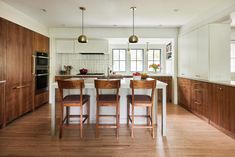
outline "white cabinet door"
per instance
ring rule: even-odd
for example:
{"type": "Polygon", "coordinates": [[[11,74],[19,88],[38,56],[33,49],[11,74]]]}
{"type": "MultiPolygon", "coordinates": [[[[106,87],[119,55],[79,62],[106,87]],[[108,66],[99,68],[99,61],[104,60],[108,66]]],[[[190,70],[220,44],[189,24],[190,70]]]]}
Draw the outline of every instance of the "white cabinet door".
{"type": "Polygon", "coordinates": [[[72,39],[57,39],[56,42],[56,53],[74,53],[74,40],[72,39]]]}
{"type": "Polygon", "coordinates": [[[188,44],[185,42],[187,41],[185,37],[186,36],[182,36],[180,37],[179,38],[179,44],[178,59],[178,70],[179,76],[186,76],[186,70],[187,72],[186,66],[188,65],[186,55],[186,46],[184,45],[188,44]]]}
{"type": "Polygon", "coordinates": [[[231,80],[230,63],[230,42],[231,28],[229,24],[210,24],[209,27],[210,39],[209,37],[210,43],[209,42],[210,48],[210,54],[209,52],[210,60],[210,77],[209,75],[210,80],[219,81],[229,81],[231,80]]]}
{"type": "Polygon", "coordinates": [[[197,62],[197,31],[194,31],[189,33],[185,35],[184,35],[179,38],[179,54],[178,59],[179,71],[179,75],[182,76],[193,77],[195,74],[195,69],[197,62]]]}
{"type": "Polygon", "coordinates": [[[207,25],[198,29],[198,46],[197,59],[196,74],[196,78],[205,79],[203,80],[208,80],[209,66],[209,30],[208,25],[207,25]]]}
{"type": "Polygon", "coordinates": [[[189,63],[187,67],[188,71],[188,74],[186,74],[190,77],[193,77],[194,78],[196,74],[197,62],[197,50],[198,52],[197,43],[197,37],[198,31],[196,30],[194,31],[193,31],[188,34],[187,35],[188,44],[187,45],[187,55],[188,63],[189,63]]]}

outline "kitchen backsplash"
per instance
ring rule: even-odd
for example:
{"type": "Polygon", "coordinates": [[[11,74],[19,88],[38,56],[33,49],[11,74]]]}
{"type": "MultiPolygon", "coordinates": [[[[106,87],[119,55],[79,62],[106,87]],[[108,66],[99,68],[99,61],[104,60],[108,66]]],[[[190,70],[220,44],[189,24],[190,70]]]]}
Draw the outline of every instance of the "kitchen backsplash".
{"type": "Polygon", "coordinates": [[[57,54],[56,65],[56,70],[58,75],[60,71],[60,70],[64,70],[64,65],[70,65],[73,67],[71,71],[71,75],[80,73],[79,70],[80,69],[84,68],[88,69],[88,72],[94,73],[98,72],[97,73],[103,72],[101,73],[106,73],[108,65],[109,65],[109,56],[108,54],[100,55],[90,55],[72,54],[57,54]]]}

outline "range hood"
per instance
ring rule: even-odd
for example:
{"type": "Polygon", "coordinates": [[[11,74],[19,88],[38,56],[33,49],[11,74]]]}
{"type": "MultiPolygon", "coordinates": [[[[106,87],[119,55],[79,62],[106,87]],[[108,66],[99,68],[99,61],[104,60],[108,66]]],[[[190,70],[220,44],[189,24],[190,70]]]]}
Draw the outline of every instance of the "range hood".
{"type": "Polygon", "coordinates": [[[108,50],[108,42],[107,40],[97,39],[91,39],[93,40],[89,40],[88,43],[76,43],[75,48],[75,53],[79,53],[83,55],[102,55],[107,54],[108,50]]]}
{"type": "Polygon", "coordinates": [[[92,52],[80,52],[80,54],[85,55],[104,55],[104,53],[100,53],[92,52]]]}

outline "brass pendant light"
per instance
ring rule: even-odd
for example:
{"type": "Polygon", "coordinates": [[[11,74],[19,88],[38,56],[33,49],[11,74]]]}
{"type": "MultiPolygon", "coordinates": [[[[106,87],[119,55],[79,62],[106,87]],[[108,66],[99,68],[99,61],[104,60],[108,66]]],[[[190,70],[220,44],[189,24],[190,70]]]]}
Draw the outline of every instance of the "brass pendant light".
{"type": "Polygon", "coordinates": [[[78,38],[78,42],[81,43],[87,43],[88,41],[87,37],[84,35],[84,11],[87,9],[84,7],[80,7],[80,9],[82,12],[82,36],[81,34],[78,38]]]}
{"type": "Polygon", "coordinates": [[[129,38],[129,42],[132,43],[137,43],[138,42],[138,38],[134,33],[134,12],[136,9],[136,7],[132,7],[130,8],[133,12],[133,29],[132,27],[133,31],[133,36],[132,34],[129,38]]]}

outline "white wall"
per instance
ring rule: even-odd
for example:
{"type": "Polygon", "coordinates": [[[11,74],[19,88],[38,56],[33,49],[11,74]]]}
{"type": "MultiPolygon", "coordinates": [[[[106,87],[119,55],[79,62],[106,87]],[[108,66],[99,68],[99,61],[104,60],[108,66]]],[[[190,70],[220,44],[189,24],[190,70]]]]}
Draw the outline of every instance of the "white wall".
{"type": "Polygon", "coordinates": [[[0,1],[0,17],[1,17],[22,26],[39,33],[44,35],[47,36],[48,36],[48,27],[40,23],[36,20],[25,14],[18,10],[7,4],[1,0],[0,1]]]}
{"type": "Polygon", "coordinates": [[[232,27],[231,30],[231,40],[235,40],[235,27],[232,27]]]}
{"type": "Polygon", "coordinates": [[[206,12],[201,13],[199,16],[193,19],[188,23],[182,26],[179,32],[181,34],[183,34],[189,32],[207,24],[216,22],[217,23],[221,22],[225,20],[229,20],[230,18],[230,13],[234,12],[235,10],[235,1],[233,0],[229,0],[231,1],[225,1],[223,6],[218,6],[206,12]]]}

